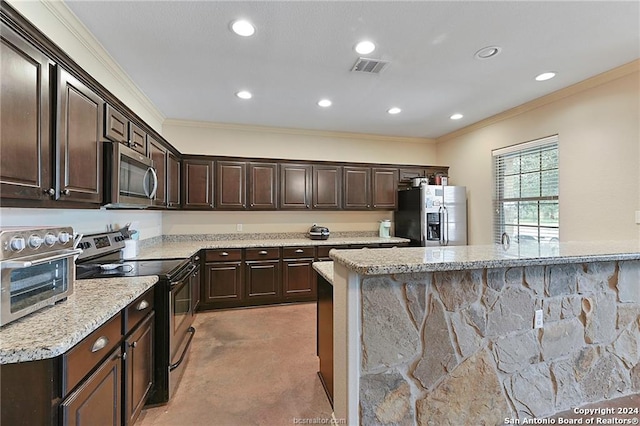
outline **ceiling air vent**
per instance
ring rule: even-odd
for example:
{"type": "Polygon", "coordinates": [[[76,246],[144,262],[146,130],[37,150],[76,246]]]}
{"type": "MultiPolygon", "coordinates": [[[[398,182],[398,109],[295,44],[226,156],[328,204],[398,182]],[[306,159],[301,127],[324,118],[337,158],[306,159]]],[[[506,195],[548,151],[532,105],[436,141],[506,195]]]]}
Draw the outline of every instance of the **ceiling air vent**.
{"type": "Polygon", "coordinates": [[[376,59],[364,58],[360,57],[356,62],[350,71],[357,72],[370,73],[377,74],[381,72],[390,62],[376,59]]]}

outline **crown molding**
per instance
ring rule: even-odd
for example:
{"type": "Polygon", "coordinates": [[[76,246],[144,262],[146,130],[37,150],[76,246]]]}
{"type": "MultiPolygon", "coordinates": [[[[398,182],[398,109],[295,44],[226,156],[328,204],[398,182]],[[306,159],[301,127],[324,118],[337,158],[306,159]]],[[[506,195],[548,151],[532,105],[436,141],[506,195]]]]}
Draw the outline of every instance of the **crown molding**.
{"type": "Polygon", "coordinates": [[[559,90],[490,117],[435,139],[437,143],[445,142],[499,122],[533,110],[587,90],[640,71],[640,58],[633,61],[559,90]]]}
{"type": "Polygon", "coordinates": [[[140,89],[129,76],[81,21],[76,16],[63,1],[58,1],[38,0],[69,32],[103,67],[107,71],[120,83],[129,94],[135,98],[146,111],[157,121],[162,124],[166,118],[164,115],[140,89]]]}
{"type": "Polygon", "coordinates": [[[228,123],[222,123],[203,121],[171,119],[166,119],[163,124],[163,128],[169,126],[211,129],[216,130],[239,131],[244,132],[278,134],[282,135],[307,136],[359,140],[425,144],[436,144],[436,139],[408,137],[390,136],[371,134],[344,132],[304,129],[284,128],[254,125],[247,125],[228,123]]]}

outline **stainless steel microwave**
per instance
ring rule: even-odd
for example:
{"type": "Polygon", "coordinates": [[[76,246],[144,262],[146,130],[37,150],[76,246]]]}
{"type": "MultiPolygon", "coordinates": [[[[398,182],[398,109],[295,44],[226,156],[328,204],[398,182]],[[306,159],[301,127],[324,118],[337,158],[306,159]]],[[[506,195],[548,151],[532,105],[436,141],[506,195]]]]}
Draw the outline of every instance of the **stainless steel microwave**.
{"type": "Polygon", "coordinates": [[[104,145],[105,153],[105,181],[105,207],[114,208],[145,208],[151,206],[156,195],[158,184],[158,178],[151,159],[120,143],[105,141],[104,145]]]}

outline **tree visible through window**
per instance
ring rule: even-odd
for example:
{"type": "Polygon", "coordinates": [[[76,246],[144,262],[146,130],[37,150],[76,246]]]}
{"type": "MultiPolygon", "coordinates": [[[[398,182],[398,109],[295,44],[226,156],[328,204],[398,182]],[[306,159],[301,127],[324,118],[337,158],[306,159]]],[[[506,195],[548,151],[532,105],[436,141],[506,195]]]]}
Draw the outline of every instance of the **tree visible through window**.
{"type": "Polygon", "coordinates": [[[506,232],[512,242],[525,243],[553,244],[559,240],[558,136],[553,136],[493,151],[495,186],[494,209],[494,241],[499,244],[506,232]]]}

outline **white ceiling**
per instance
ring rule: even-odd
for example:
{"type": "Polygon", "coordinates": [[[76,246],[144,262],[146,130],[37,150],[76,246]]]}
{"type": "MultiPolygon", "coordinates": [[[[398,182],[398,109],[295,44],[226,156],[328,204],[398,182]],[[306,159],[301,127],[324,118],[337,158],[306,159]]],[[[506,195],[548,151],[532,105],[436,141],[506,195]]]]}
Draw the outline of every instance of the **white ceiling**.
{"type": "Polygon", "coordinates": [[[631,61],[640,57],[640,1],[529,1],[449,1],[445,2],[417,1],[66,1],[69,7],[167,118],[401,136],[435,138],[631,61]],[[362,38],[374,41],[378,47],[369,57],[391,61],[385,70],[376,75],[349,72],[359,55],[352,49],[362,38]],[[239,37],[229,30],[230,21],[247,17],[258,29],[253,37],[239,37]],[[473,58],[476,50],[495,44],[503,49],[501,54],[487,61],[473,58]],[[558,72],[553,80],[537,83],[533,77],[544,71],[558,72]],[[234,94],[243,89],[251,91],[255,97],[249,101],[237,99],[234,94]],[[315,104],[321,98],[331,98],[333,106],[324,110],[315,104]],[[385,113],[391,105],[403,110],[398,116],[385,113]],[[456,111],[465,115],[460,121],[448,119],[456,111]]]}

